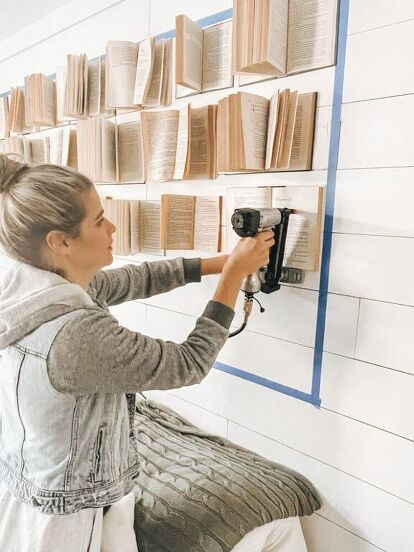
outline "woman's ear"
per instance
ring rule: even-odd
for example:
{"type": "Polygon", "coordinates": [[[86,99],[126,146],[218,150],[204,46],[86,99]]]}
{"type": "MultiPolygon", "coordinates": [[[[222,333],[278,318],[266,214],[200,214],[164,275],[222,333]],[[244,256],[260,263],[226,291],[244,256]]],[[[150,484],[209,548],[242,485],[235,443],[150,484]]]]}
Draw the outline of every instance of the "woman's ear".
{"type": "Polygon", "coordinates": [[[51,230],[46,236],[46,243],[52,253],[59,255],[60,254],[64,254],[67,249],[69,245],[69,241],[67,236],[64,232],[56,230],[51,230]]]}

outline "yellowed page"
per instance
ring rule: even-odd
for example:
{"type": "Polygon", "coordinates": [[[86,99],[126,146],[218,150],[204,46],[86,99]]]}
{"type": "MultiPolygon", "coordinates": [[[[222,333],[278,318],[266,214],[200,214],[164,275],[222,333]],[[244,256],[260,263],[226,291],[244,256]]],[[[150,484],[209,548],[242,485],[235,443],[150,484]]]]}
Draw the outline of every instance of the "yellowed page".
{"type": "Polygon", "coordinates": [[[245,207],[254,208],[267,208],[271,207],[272,195],[272,189],[269,187],[250,187],[246,188],[228,188],[225,199],[226,221],[226,252],[230,253],[237,243],[239,238],[233,229],[231,223],[231,218],[236,208],[241,208],[245,207]]]}
{"type": "Polygon", "coordinates": [[[204,106],[199,108],[192,108],[190,112],[190,117],[191,121],[190,130],[191,139],[190,144],[190,156],[189,179],[209,179],[209,162],[211,154],[210,149],[208,127],[208,106],[204,106]]]}
{"type": "Polygon", "coordinates": [[[318,270],[319,263],[321,236],[323,193],[323,188],[314,186],[290,186],[290,187],[272,188],[272,206],[280,208],[286,207],[294,209],[295,213],[290,216],[285,251],[285,266],[299,269],[314,271],[318,270]]]}
{"type": "Polygon", "coordinates": [[[278,161],[278,168],[289,168],[290,157],[292,149],[293,140],[295,123],[297,110],[298,96],[298,91],[292,91],[289,95],[289,103],[288,101],[286,120],[285,127],[283,132],[283,136],[281,150],[281,155],[278,161]]]}
{"type": "Polygon", "coordinates": [[[77,131],[76,127],[67,127],[69,130],[69,147],[67,165],[72,168],[77,169],[78,165],[77,146],[77,131]]]}
{"type": "Polygon", "coordinates": [[[173,52],[172,39],[170,38],[164,40],[163,61],[162,81],[161,90],[160,102],[162,106],[167,106],[171,105],[172,101],[172,62],[173,52]]]}
{"type": "Polygon", "coordinates": [[[119,182],[123,183],[127,182],[140,183],[144,182],[144,165],[142,144],[141,123],[137,121],[121,123],[117,124],[118,134],[118,158],[119,182]]]}
{"type": "Polygon", "coordinates": [[[67,164],[63,161],[64,151],[64,128],[56,128],[51,131],[49,135],[50,147],[50,163],[58,165],[67,164]]]}
{"type": "Polygon", "coordinates": [[[30,145],[31,159],[30,163],[33,165],[43,164],[47,162],[47,157],[44,138],[42,135],[35,136],[33,135],[30,139],[30,145]]]}
{"type": "Polygon", "coordinates": [[[102,182],[116,182],[116,156],[115,133],[115,124],[111,121],[107,119],[96,119],[100,123],[102,135],[102,169],[101,167],[102,182]]]}
{"type": "Polygon", "coordinates": [[[102,70],[101,63],[101,58],[100,56],[95,59],[88,61],[88,99],[87,103],[88,107],[88,112],[89,116],[95,116],[101,114],[101,97],[102,93],[101,88],[101,74],[102,70]]]}
{"type": "Polygon", "coordinates": [[[269,169],[271,166],[274,144],[278,119],[279,101],[279,90],[271,97],[269,105],[268,126],[267,132],[266,147],[265,169],[269,169]]]}
{"type": "Polygon", "coordinates": [[[277,76],[286,74],[287,47],[288,33],[288,6],[291,0],[269,0],[269,20],[264,22],[268,30],[267,34],[266,57],[266,61],[275,68],[271,75],[277,76]]]}
{"type": "Polygon", "coordinates": [[[41,120],[36,123],[42,126],[55,126],[56,122],[56,99],[55,82],[42,75],[42,103],[43,107],[41,120]]]}
{"type": "Polygon", "coordinates": [[[175,170],[179,114],[179,110],[164,110],[162,111],[143,111],[141,115],[142,119],[143,145],[144,149],[145,169],[145,181],[164,181],[173,179],[175,170]]]}
{"type": "Polygon", "coordinates": [[[267,129],[269,105],[269,100],[261,96],[244,93],[239,93],[241,101],[241,112],[245,162],[244,166],[240,166],[239,169],[258,170],[264,170],[265,166],[267,129]]]}
{"type": "Polygon", "coordinates": [[[287,61],[287,73],[293,73],[329,66],[335,63],[338,0],[296,0],[289,0],[289,31],[287,61]]]}
{"type": "Polygon", "coordinates": [[[161,197],[161,249],[178,250],[193,249],[194,237],[194,220],[195,200],[194,196],[174,195],[163,194],[161,197]]]}
{"type": "Polygon", "coordinates": [[[127,41],[111,41],[107,43],[106,56],[106,84],[107,88],[106,107],[112,108],[123,107],[134,107],[134,90],[138,52],[138,43],[127,41]]]}
{"type": "Polygon", "coordinates": [[[140,201],[136,200],[130,200],[130,233],[131,251],[131,255],[134,255],[140,252],[140,201]]]}
{"type": "Polygon", "coordinates": [[[144,253],[161,254],[160,239],[160,213],[161,209],[159,201],[140,201],[140,251],[144,253]]]}
{"type": "Polygon", "coordinates": [[[232,51],[232,21],[228,21],[204,29],[203,43],[202,70],[202,90],[205,91],[224,88],[233,86],[232,65],[231,55],[232,51]]]}
{"type": "Polygon", "coordinates": [[[176,63],[176,84],[184,86],[201,92],[202,86],[203,44],[203,30],[193,21],[188,17],[184,15],[179,15],[176,19],[176,56],[182,56],[182,60],[177,58],[176,63]]]}
{"type": "Polygon", "coordinates": [[[183,179],[186,175],[187,162],[189,150],[189,120],[190,104],[188,104],[179,110],[179,117],[177,134],[176,145],[176,153],[175,162],[174,179],[183,179]]]}
{"type": "Polygon", "coordinates": [[[310,170],[312,167],[312,160],[314,137],[315,118],[317,98],[317,92],[311,93],[299,94],[293,137],[292,147],[290,155],[289,170],[310,170]]]}
{"type": "Polygon", "coordinates": [[[64,114],[64,108],[65,92],[66,84],[67,70],[66,66],[61,66],[56,68],[56,123],[64,122],[70,120],[70,117],[66,117],[64,114]]]}
{"type": "Polygon", "coordinates": [[[143,105],[149,107],[159,106],[161,97],[164,54],[164,40],[155,41],[154,50],[154,57],[151,76],[150,84],[146,93],[143,98],[143,105]]]}
{"type": "Polygon", "coordinates": [[[142,104],[150,86],[152,69],[154,57],[154,46],[155,40],[153,37],[149,37],[138,44],[138,51],[137,64],[136,77],[134,91],[134,104],[142,104]]]}
{"type": "Polygon", "coordinates": [[[221,248],[220,245],[221,210],[222,198],[219,196],[196,196],[195,201],[194,228],[194,249],[200,251],[219,252],[221,248]]]}

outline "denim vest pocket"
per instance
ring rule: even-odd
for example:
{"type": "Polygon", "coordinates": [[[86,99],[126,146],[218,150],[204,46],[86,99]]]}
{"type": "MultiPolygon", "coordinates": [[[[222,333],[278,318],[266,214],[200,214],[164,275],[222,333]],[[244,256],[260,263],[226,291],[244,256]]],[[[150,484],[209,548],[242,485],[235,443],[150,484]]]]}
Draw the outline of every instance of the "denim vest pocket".
{"type": "Polygon", "coordinates": [[[103,472],[104,474],[103,465],[103,461],[104,459],[103,454],[104,448],[103,446],[104,440],[105,424],[99,427],[95,441],[93,452],[92,465],[92,478],[94,483],[99,483],[103,481],[103,472]]]}

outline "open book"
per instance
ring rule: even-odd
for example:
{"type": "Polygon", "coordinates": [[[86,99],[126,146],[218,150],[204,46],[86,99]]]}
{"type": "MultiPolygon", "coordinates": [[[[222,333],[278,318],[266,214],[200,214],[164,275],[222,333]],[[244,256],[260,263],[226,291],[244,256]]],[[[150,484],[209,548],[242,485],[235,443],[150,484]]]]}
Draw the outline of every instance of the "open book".
{"type": "Polygon", "coordinates": [[[154,107],[171,104],[171,86],[172,44],[171,39],[156,41],[151,37],[139,43],[124,41],[109,41],[106,50],[106,108],[133,108],[138,109],[142,106],[154,107]]]}
{"type": "Polygon", "coordinates": [[[138,44],[138,52],[135,83],[134,90],[134,103],[147,107],[167,106],[171,104],[172,100],[172,39],[162,39],[157,41],[154,37],[150,37],[138,44]]]}
{"type": "Polygon", "coordinates": [[[204,29],[185,15],[178,15],[176,19],[176,45],[175,60],[176,84],[199,92],[229,87],[233,85],[231,61],[231,48],[232,22],[228,21],[211,26],[204,29]]]}
{"type": "Polygon", "coordinates": [[[258,95],[239,92],[219,100],[218,105],[217,137],[218,143],[218,172],[278,170],[309,170],[312,166],[312,159],[317,93],[300,94],[296,91],[284,90],[276,93],[270,100],[258,95]]]}
{"type": "Polygon", "coordinates": [[[27,133],[32,131],[32,128],[26,125],[25,108],[25,96],[23,88],[13,87],[12,86],[11,91],[10,101],[7,118],[7,131],[13,133],[27,133]]]}
{"type": "Polygon", "coordinates": [[[261,208],[277,207],[282,208],[286,207],[294,209],[295,213],[290,216],[283,266],[311,271],[315,271],[319,269],[320,250],[323,214],[323,194],[324,188],[315,186],[288,186],[284,187],[231,188],[227,189],[226,204],[227,238],[227,252],[231,251],[239,239],[232,228],[231,217],[235,209],[244,207],[261,208]]]}
{"type": "Polygon", "coordinates": [[[43,74],[32,74],[25,77],[25,121],[27,125],[37,126],[52,127],[56,125],[56,108],[55,81],[51,80],[43,74]]]}
{"type": "Polygon", "coordinates": [[[161,248],[168,250],[189,250],[193,249],[216,252],[221,252],[221,230],[222,196],[196,196],[164,194],[161,198],[161,248]]]}
{"type": "Polygon", "coordinates": [[[245,73],[266,74],[277,77],[293,73],[325,67],[335,63],[338,0],[257,0],[234,0],[233,5],[233,65],[234,73],[239,74],[245,73]]]}
{"type": "Polygon", "coordinates": [[[216,149],[216,106],[205,106],[200,108],[192,109],[189,104],[179,110],[149,111],[143,111],[141,115],[142,119],[145,166],[145,181],[164,181],[189,178],[202,179],[216,178],[217,174],[216,149]]]}
{"type": "Polygon", "coordinates": [[[1,143],[3,146],[3,153],[8,154],[13,154],[13,158],[22,163],[27,163],[30,161],[25,156],[24,136],[19,135],[14,136],[10,136],[4,139],[1,143]]]}
{"type": "Polygon", "coordinates": [[[113,236],[113,253],[116,255],[134,255],[140,252],[144,253],[161,254],[160,243],[160,201],[125,200],[115,199],[111,197],[102,197],[101,201],[105,212],[105,216],[116,226],[116,230],[113,236]]]}

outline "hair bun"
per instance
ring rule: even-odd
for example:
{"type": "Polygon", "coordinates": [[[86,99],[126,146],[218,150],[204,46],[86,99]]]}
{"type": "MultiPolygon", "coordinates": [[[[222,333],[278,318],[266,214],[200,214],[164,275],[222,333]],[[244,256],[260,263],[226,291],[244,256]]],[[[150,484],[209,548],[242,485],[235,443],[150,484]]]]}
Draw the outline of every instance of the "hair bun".
{"type": "Polygon", "coordinates": [[[23,170],[27,170],[29,167],[27,164],[21,163],[10,158],[8,155],[0,154],[0,192],[5,192],[15,182],[17,178],[23,170]]]}

